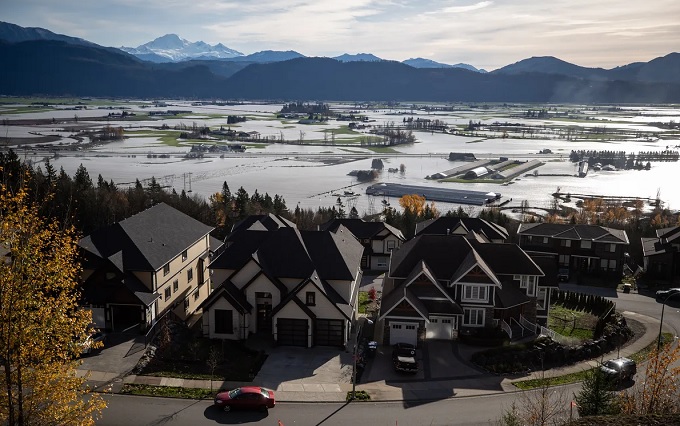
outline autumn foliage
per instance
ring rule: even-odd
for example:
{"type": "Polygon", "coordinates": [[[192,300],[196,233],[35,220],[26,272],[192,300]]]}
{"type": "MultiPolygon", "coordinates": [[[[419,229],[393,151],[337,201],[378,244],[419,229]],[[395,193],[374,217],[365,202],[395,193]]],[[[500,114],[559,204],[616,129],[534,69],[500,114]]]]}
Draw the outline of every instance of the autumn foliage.
{"type": "Polygon", "coordinates": [[[80,347],[77,342],[84,340],[91,318],[91,312],[78,307],[78,282],[80,271],[77,261],[77,240],[72,228],[61,228],[57,222],[46,220],[39,216],[37,207],[28,201],[27,185],[23,184],[13,191],[0,184],[0,306],[0,358],[2,362],[3,390],[0,394],[0,424],[19,425],[92,425],[106,404],[98,394],[92,394],[84,387],[85,379],[75,375],[80,347]]]}

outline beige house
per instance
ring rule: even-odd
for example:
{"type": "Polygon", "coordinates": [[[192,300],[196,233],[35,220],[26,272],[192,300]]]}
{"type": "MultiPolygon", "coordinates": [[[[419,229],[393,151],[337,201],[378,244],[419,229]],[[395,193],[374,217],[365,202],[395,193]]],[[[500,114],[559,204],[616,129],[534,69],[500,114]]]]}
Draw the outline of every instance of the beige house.
{"type": "Polygon", "coordinates": [[[82,276],[83,288],[83,304],[93,311],[93,320],[98,327],[115,331],[144,330],[167,312],[172,311],[182,320],[190,319],[210,291],[208,270],[211,237],[208,235],[212,228],[182,213],[166,204],[161,203],[118,223],[99,229],[79,242],[84,259],[82,276]]]}
{"type": "Polygon", "coordinates": [[[360,264],[362,248],[349,231],[343,228],[334,233],[318,231],[303,231],[287,226],[269,230],[257,220],[231,234],[225,242],[225,248],[210,264],[213,292],[202,305],[204,334],[212,338],[242,340],[255,333],[272,336],[279,345],[304,346],[345,346],[357,311],[357,297],[362,275],[360,264]]]}

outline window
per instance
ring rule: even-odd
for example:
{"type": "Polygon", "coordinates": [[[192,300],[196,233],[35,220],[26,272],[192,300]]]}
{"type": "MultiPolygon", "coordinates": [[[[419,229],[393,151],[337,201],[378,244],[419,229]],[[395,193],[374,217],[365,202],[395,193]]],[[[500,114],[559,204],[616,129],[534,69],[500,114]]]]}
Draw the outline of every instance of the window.
{"type": "Polygon", "coordinates": [[[198,300],[200,296],[200,287],[198,287],[194,293],[194,300],[198,300]]]}
{"type": "Polygon", "coordinates": [[[600,264],[601,262],[600,268],[604,270],[606,270],[608,265],[608,260],[606,259],[600,259],[600,264]]]}
{"type": "Polygon", "coordinates": [[[184,300],[184,308],[185,312],[188,312],[189,310],[189,300],[190,299],[186,298],[184,300]]]}
{"type": "Polygon", "coordinates": [[[534,276],[522,276],[522,278],[520,282],[520,288],[521,288],[527,289],[527,295],[530,296],[535,296],[536,289],[536,285],[538,281],[538,277],[534,276]]]}
{"type": "Polygon", "coordinates": [[[451,324],[452,322],[452,320],[450,319],[442,319],[442,324],[451,324]]]}
{"type": "Polygon", "coordinates": [[[464,313],[463,324],[469,326],[474,326],[479,327],[484,325],[485,310],[481,308],[464,308],[464,313]]]}
{"type": "Polygon", "coordinates": [[[539,289],[538,288],[537,297],[537,308],[542,310],[546,309],[547,293],[547,289],[543,288],[539,289]]]}
{"type": "Polygon", "coordinates": [[[543,244],[548,244],[548,237],[543,237],[543,244]]]}
{"type": "Polygon", "coordinates": [[[487,301],[487,286],[465,285],[463,287],[463,299],[466,300],[487,301]]]}
{"type": "Polygon", "coordinates": [[[174,280],[173,283],[173,292],[176,292],[178,289],[178,280],[174,280]]]}
{"type": "Polygon", "coordinates": [[[570,256],[568,255],[559,255],[559,264],[563,266],[569,266],[570,256]]]}
{"type": "Polygon", "coordinates": [[[190,267],[187,271],[187,281],[190,282],[193,280],[193,269],[191,268],[190,267]]]}
{"type": "Polygon", "coordinates": [[[233,334],[233,310],[228,310],[214,309],[215,327],[215,333],[224,334],[233,334]]]}
{"type": "Polygon", "coordinates": [[[169,300],[171,296],[171,289],[168,285],[165,290],[165,301],[169,300]]]}
{"type": "Polygon", "coordinates": [[[566,247],[571,247],[571,240],[561,240],[560,243],[561,246],[566,247]]]}
{"type": "Polygon", "coordinates": [[[170,272],[170,267],[169,263],[168,263],[163,266],[163,275],[165,276],[169,274],[170,272]]]}
{"type": "Polygon", "coordinates": [[[388,264],[387,265],[387,260],[383,259],[376,261],[376,266],[379,268],[387,268],[388,264]]]}
{"type": "Polygon", "coordinates": [[[394,250],[396,247],[396,241],[392,240],[388,240],[387,243],[387,250],[390,251],[394,250]]]}
{"type": "Polygon", "coordinates": [[[526,236],[526,241],[530,243],[531,241],[532,243],[532,237],[533,236],[530,235],[526,236]]]}
{"type": "Polygon", "coordinates": [[[592,242],[589,240],[582,240],[581,243],[581,248],[584,249],[591,249],[592,245],[592,242]]]}
{"type": "Polygon", "coordinates": [[[315,306],[315,292],[306,292],[306,305],[311,306],[315,306]]]}
{"type": "Polygon", "coordinates": [[[188,256],[188,251],[186,250],[182,252],[182,260],[183,262],[187,260],[188,256]]]}
{"type": "Polygon", "coordinates": [[[616,245],[614,244],[610,244],[609,247],[609,251],[611,252],[615,252],[616,250],[616,245]]]}
{"type": "Polygon", "coordinates": [[[609,269],[614,270],[616,270],[616,260],[609,260],[609,269]]]}

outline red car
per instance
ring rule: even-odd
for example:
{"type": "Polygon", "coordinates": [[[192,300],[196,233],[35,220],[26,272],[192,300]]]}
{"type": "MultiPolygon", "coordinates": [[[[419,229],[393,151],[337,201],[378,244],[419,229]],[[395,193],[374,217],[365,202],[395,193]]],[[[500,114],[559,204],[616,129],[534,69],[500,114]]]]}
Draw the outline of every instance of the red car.
{"type": "Polygon", "coordinates": [[[228,391],[220,392],[216,395],[214,402],[216,406],[222,408],[226,413],[232,409],[258,409],[264,411],[275,406],[275,399],[273,391],[265,388],[254,386],[247,386],[228,391]]]}

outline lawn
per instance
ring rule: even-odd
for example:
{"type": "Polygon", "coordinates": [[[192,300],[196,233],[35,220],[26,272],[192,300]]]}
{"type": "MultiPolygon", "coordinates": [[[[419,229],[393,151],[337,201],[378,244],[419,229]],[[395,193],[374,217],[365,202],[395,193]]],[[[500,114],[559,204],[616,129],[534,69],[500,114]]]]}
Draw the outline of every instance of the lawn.
{"type": "Polygon", "coordinates": [[[121,390],[120,394],[137,395],[160,397],[168,397],[194,399],[203,399],[212,398],[216,392],[209,389],[190,388],[136,384],[125,384],[121,390]]]}
{"type": "Polygon", "coordinates": [[[551,305],[550,314],[548,320],[548,327],[558,333],[564,336],[573,337],[577,338],[583,341],[589,340],[593,338],[593,331],[597,322],[597,317],[591,314],[582,311],[572,310],[559,305],[551,305]]]}

